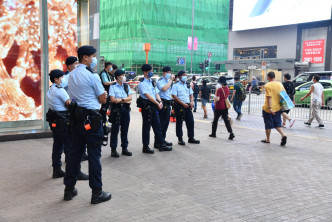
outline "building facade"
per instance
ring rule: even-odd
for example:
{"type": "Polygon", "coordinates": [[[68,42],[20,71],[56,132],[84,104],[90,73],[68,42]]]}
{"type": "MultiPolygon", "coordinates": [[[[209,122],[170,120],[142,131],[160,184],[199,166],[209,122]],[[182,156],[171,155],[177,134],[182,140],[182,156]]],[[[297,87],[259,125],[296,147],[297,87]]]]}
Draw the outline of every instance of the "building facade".
{"type": "Polygon", "coordinates": [[[239,73],[249,77],[255,76],[262,80],[266,80],[265,75],[270,71],[274,71],[277,75],[278,80],[282,80],[282,74],[288,73],[294,76],[306,71],[327,71],[331,70],[332,60],[332,47],[331,49],[332,37],[331,2],[327,1],[319,1],[314,7],[306,1],[301,1],[295,0],[282,7],[275,1],[271,1],[270,5],[258,5],[259,1],[230,0],[230,11],[228,60],[220,63],[224,64],[230,75],[239,73]],[[287,10],[292,11],[292,14],[287,14],[287,10]],[[282,19],[285,15],[288,20],[282,19]]]}

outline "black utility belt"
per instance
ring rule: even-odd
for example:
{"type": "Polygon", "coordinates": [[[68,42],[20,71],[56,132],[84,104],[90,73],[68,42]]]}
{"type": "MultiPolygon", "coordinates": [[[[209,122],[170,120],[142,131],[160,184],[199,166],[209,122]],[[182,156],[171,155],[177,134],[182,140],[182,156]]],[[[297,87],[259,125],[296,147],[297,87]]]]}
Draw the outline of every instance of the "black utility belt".
{"type": "Polygon", "coordinates": [[[112,105],[112,109],[113,107],[116,108],[125,108],[130,109],[130,104],[126,103],[122,103],[118,104],[112,103],[111,107],[112,105]]]}
{"type": "MultiPolygon", "coordinates": [[[[175,107],[183,109],[185,109],[180,103],[175,102],[175,107]]],[[[190,103],[184,103],[187,104],[189,107],[187,109],[190,109],[190,103]]]]}
{"type": "Polygon", "coordinates": [[[171,100],[161,99],[164,105],[172,105],[173,104],[173,100],[171,100]]]}

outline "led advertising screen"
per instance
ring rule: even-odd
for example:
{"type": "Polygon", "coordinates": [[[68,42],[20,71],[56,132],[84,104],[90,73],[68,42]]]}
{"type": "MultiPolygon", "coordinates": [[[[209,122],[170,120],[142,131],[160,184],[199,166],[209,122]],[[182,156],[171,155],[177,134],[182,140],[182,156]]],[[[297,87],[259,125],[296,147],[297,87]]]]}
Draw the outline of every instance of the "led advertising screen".
{"type": "Polygon", "coordinates": [[[331,19],[331,14],[332,0],[258,0],[234,0],[233,13],[233,25],[232,30],[236,31],[280,26],[326,20],[331,19]]]}
{"type": "MultiPolygon", "coordinates": [[[[39,0],[0,0],[0,103],[0,122],[13,121],[36,120],[42,119],[41,64],[40,17],[40,4],[39,0]]],[[[49,27],[49,65],[50,69],[58,68],[63,69],[66,57],[70,55],[76,55],[77,43],[76,35],[77,23],[77,5],[76,0],[48,0],[49,27]]],[[[47,78],[49,74],[45,74],[47,78]]]]}

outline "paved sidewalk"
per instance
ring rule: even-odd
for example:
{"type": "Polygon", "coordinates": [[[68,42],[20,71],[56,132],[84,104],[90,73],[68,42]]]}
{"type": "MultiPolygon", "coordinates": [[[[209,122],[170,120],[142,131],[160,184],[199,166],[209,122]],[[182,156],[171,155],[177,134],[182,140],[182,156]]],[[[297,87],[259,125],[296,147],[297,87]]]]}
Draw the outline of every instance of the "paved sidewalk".
{"type": "MultiPolygon", "coordinates": [[[[200,119],[201,111],[195,114],[195,130],[196,138],[201,140],[201,144],[181,146],[175,144],[172,152],[157,152],[153,155],[141,154],[141,117],[136,108],[132,109],[130,130],[129,149],[134,152],[132,157],[110,158],[110,147],[104,147],[102,155],[104,190],[111,191],[113,196],[111,201],[97,205],[90,205],[91,192],[86,181],[77,182],[78,196],[68,202],[63,202],[63,179],[51,179],[51,139],[44,139],[8,142],[0,143],[0,200],[0,221],[206,221],[323,221],[332,222],[332,158],[331,139],[328,135],[329,127],[323,130],[302,128],[300,121],[291,130],[287,130],[289,142],[285,148],[279,147],[280,139],[278,134],[272,133],[272,144],[263,144],[259,142],[264,136],[262,121],[259,116],[244,116],[243,120],[234,122],[234,130],[236,137],[234,141],[227,140],[228,135],[222,121],[218,127],[217,138],[209,138],[212,116],[207,120],[200,119]]],[[[167,139],[176,144],[175,123],[171,123],[167,139]]],[[[83,161],[82,168],[83,172],[87,172],[87,163],[83,161]]]]}

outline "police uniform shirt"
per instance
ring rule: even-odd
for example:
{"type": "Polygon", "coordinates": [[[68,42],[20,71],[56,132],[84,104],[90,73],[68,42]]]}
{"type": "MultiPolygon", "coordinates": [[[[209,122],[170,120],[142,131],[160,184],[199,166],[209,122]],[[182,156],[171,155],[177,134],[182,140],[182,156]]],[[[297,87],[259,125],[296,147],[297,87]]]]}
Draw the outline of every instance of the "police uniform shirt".
{"type": "Polygon", "coordinates": [[[144,80],[138,84],[138,88],[140,92],[140,96],[144,99],[148,99],[147,98],[144,94],[148,93],[150,95],[155,99],[156,99],[156,93],[158,93],[153,86],[152,81],[152,79],[146,79],[144,76],[144,80]]]}
{"type": "Polygon", "coordinates": [[[162,89],[163,87],[168,84],[169,81],[164,77],[162,77],[157,83],[157,87],[159,91],[159,94],[162,99],[168,100],[172,100],[171,94],[172,88],[171,86],[167,91],[163,92],[165,91],[162,91],[162,89]]]}
{"type": "Polygon", "coordinates": [[[67,109],[65,106],[66,101],[69,100],[69,96],[65,89],[61,87],[54,83],[53,83],[47,93],[48,103],[50,109],[54,111],[67,111],[67,109]]]}
{"type": "Polygon", "coordinates": [[[98,96],[102,95],[105,91],[100,79],[99,75],[95,73],[91,73],[87,68],[87,66],[83,64],[79,64],[78,67],[73,70],[70,74],[68,81],[68,86],[69,90],[68,92],[71,99],[74,99],[79,107],[83,107],[89,109],[100,109],[101,105],[98,100],[98,96]]]}
{"type": "Polygon", "coordinates": [[[121,99],[126,98],[130,95],[132,95],[132,92],[128,84],[128,96],[127,93],[125,91],[124,86],[124,82],[121,86],[117,81],[116,84],[112,85],[111,86],[109,90],[109,95],[115,97],[116,99],[120,98],[121,99]]]}
{"type": "Polygon", "coordinates": [[[183,103],[190,103],[190,101],[189,96],[193,94],[193,91],[191,87],[190,86],[188,90],[187,83],[182,83],[184,82],[180,81],[173,85],[172,90],[172,95],[174,95],[178,97],[183,103]]]}
{"type": "Polygon", "coordinates": [[[101,74],[101,78],[103,83],[106,83],[111,82],[111,79],[109,74],[104,70],[101,74]]]}
{"type": "Polygon", "coordinates": [[[68,80],[70,73],[71,72],[67,71],[66,71],[64,76],[63,74],[63,77],[61,85],[68,93],[68,80]]]}

